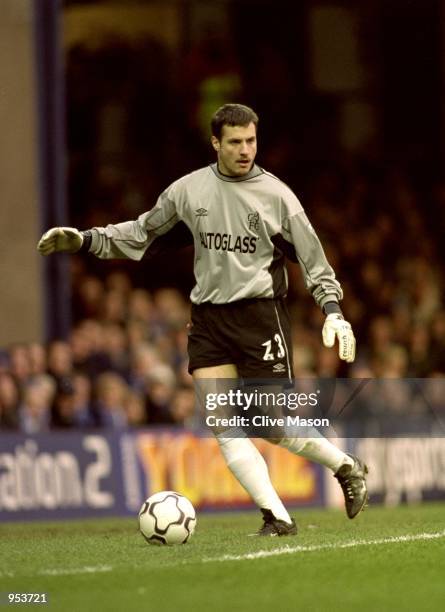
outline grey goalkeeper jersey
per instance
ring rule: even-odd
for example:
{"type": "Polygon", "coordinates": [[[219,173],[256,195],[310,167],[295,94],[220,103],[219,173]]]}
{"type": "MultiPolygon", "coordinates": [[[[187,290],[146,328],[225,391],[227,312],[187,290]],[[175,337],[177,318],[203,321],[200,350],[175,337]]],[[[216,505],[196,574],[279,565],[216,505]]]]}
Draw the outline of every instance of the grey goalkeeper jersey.
{"type": "Polygon", "coordinates": [[[342,298],[342,292],[333,270],[328,263],[319,240],[295,194],[281,181],[255,164],[248,174],[242,177],[228,177],[218,172],[217,163],[182,177],[169,186],[160,196],[155,206],[136,220],[92,229],[90,252],[100,258],[126,258],[140,260],[157,238],[169,232],[182,221],[192,233],[195,251],[194,272],[196,283],[190,295],[192,303],[208,302],[222,304],[249,298],[272,298],[286,295],[288,285],[285,256],[300,264],[306,286],[321,308],[328,302],[336,302],[342,298]]]}

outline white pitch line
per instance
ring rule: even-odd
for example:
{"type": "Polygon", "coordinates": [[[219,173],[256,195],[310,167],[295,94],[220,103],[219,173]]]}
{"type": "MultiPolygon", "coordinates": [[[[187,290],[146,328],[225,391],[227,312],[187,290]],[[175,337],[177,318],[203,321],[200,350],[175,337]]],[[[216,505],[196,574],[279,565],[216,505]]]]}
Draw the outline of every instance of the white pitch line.
{"type": "Polygon", "coordinates": [[[372,540],[356,540],[340,543],[326,544],[307,546],[294,546],[296,547],[287,546],[271,550],[262,550],[241,555],[224,555],[220,557],[214,557],[203,559],[204,562],[240,561],[247,560],[251,560],[283,555],[307,552],[314,552],[324,550],[330,550],[352,548],[362,546],[369,546],[402,543],[423,540],[429,540],[445,538],[445,531],[433,533],[410,534],[402,536],[397,536],[372,540]]]}
{"type": "Polygon", "coordinates": [[[98,566],[86,566],[78,568],[66,568],[46,569],[42,570],[37,573],[38,575],[57,576],[69,575],[84,574],[90,574],[108,572],[113,571],[113,566],[100,565],[98,566]]]}
{"type": "MultiPolygon", "coordinates": [[[[411,534],[371,540],[353,540],[345,542],[307,546],[287,546],[270,550],[262,550],[241,555],[225,555],[218,557],[214,557],[204,558],[200,560],[183,560],[171,563],[166,563],[163,567],[169,568],[175,566],[202,563],[230,561],[237,561],[252,560],[289,554],[351,548],[362,546],[369,546],[391,544],[425,540],[432,540],[445,538],[445,530],[440,532],[430,533],[411,534]]],[[[61,576],[102,573],[113,571],[116,567],[105,565],[99,565],[97,566],[85,566],[78,568],[64,568],[44,569],[39,571],[34,575],[47,576],[61,576]]],[[[6,577],[11,578],[16,576],[16,573],[5,571],[0,571],[0,577],[6,577]]]]}
{"type": "MultiPolygon", "coordinates": [[[[70,575],[89,574],[109,572],[115,569],[111,566],[103,565],[97,566],[85,566],[78,568],[63,568],[45,569],[37,571],[34,575],[37,576],[61,576],[70,575]]],[[[13,578],[20,574],[12,572],[6,571],[0,571],[0,578],[6,577],[9,578],[13,578]]]]}

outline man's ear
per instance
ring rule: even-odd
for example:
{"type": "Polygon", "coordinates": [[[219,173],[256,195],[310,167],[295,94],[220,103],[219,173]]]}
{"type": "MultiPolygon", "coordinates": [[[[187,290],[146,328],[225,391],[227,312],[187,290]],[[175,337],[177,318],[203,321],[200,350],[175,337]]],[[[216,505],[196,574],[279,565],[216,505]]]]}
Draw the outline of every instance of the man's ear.
{"type": "Polygon", "coordinates": [[[220,141],[214,136],[212,136],[211,139],[211,143],[214,149],[214,150],[218,152],[220,148],[220,141]]]}

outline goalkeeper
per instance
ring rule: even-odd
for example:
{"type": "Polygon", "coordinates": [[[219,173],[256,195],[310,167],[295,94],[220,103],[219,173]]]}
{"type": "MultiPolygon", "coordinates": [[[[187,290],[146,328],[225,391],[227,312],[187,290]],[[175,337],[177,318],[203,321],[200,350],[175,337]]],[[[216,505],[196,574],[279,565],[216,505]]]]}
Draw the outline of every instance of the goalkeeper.
{"type": "MultiPolygon", "coordinates": [[[[286,257],[300,265],[306,287],[326,315],[322,336],[324,345],[332,348],[337,339],[340,359],[352,364],[355,357],[355,340],[350,324],[344,320],[339,304],[343,296],[333,270],[327,261],[320,242],[295,194],[282,182],[256,164],[258,116],[251,108],[238,104],[227,104],[216,111],[211,122],[211,143],[216,153],[216,162],[178,179],[161,194],[155,206],[136,220],[79,231],[75,228],[61,227],[49,229],[40,240],[37,249],[44,255],[59,252],[87,251],[102,259],[119,258],[141,259],[145,253],[152,254],[170,246],[193,243],[195,251],[194,272],[196,283],[191,293],[192,311],[188,344],[189,368],[197,384],[206,380],[258,379],[292,383],[292,346],[290,321],[285,302],[287,288],[286,257]]],[[[259,535],[294,535],[298,530],[271,483],[266,463],[250,439],[234,431],[228,430],[216,436],[223,455],[230,470],[262,511],[263,520],[259,535]]],[[[343,490],[347,515],[352,519],[364,508],[368,497],[365,478],[367,467],[357,458],[346,454],[322,436],[308,437],[285,437],[273,441],[294,453],[321,464],[332,470],[343,490]]]]}

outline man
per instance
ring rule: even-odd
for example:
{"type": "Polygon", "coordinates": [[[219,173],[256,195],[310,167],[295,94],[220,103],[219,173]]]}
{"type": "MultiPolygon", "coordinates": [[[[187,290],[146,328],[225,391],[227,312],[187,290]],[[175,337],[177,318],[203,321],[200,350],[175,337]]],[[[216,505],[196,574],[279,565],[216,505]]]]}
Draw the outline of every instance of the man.
{"type": "MultiPolygon", "coordinates": [[[[326,315],[322,333],[324,345],[331,347],[338,338],[340,358],[351,364],[355,357],[355,340],[350,324],[344,320],[338,302],[342,297],[342,291],[298,199],[285,184],[255,164],[258,116],[251,108],[237,104],[227,104],[216,111],[211,123],[211,143],[217,155],[217,162],[183,177],[173,183],[161,194],[155,206],[136,220],[80,232],[74,228],[53,228],[42,236],[37,248],[44,256],[56,251],[74,252],[85,249],[100,258],[128,258],[140,260],[146,251],[155,251],[168,243],[170,236],[182,243],[185,234],[193,237],[195,252],[194,271],[196,284],[191,293],[192,320],[188,347],[191,371],[196,382],[238,379],[258,379],[292,383],[292,350],[290,323],[284,300],[287,290],[285,256],[300,263],[306,286],[326,315]]],[[[298,529],[271,484],[266,463],[250,439],[237,430],[227,429],[218,432],[217,439],[228,466],[262,511],[263,523],[259,535],[293,535],[298,529]]],[[[348,516],[353,519],[367,503],[365,476],[367,468],[359,459],[345,454],[323,437],[285,437],[274,441],[294,453],[330,467],[342,487],[348,516]]]]}

